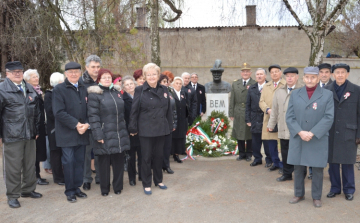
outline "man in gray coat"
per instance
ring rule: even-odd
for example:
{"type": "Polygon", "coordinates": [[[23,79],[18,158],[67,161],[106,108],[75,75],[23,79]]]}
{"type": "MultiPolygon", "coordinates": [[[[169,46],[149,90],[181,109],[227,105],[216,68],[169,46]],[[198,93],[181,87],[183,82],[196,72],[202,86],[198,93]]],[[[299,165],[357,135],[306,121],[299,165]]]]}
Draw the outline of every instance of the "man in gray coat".
{"type": "Polygon", "coordinates": [[[319,71],[318,67],[305,67],[303,80],[306,86],[293,91],[289,100],[289,104],[286,116],[286,123],[290,133],[290,137],[288,159],[288,163],[294,165],[294,192],[295,196],[288,203],[295,204],[304,199],[305,190],[304,181],[306,174],[307,165],[313,167],[312,193],[313,203],[315,207],[321,207],[321,201],[323,182],[323,169],[327,166],[328,150],[328,132],[332,125],[334,118],[334,107],[333,96],[331,92],[323,88],[319,87],[319,71]]]}
{"type": "Polygon", "coordinates": [[[349,75],[350,67],[346,64],[335,64],[332,68],[333,74],[335,81],[329,85],[325,86],[325,88],[333,92],[334,110],[335,117],[333,125],[330,131],[329,144],[329,156],[328,160],[329,164],[329,172],[331,184],[330,192],[327,195],[328,198],[332,198],[341,193],[342,185],[346,200],[353,200],[353,195],[355,191],[354,166],[356,160],[357,146],[360,142],[360,87],[347,80],[349,75]],[[341,168],[342,184],[341,186],[340,170],[340,164],[341,168]]]}

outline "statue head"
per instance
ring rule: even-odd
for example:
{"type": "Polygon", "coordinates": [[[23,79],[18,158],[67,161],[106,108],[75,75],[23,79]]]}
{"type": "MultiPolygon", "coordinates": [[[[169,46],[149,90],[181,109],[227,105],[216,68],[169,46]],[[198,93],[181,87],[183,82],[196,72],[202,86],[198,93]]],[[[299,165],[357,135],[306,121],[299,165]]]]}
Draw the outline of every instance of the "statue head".
{"type": "Polygon", "coordinates": [[[212,72],[213,78],[213,82],[220,83],[221,81],[222,73],[224,72],[224,68],[221,67],[221,65],[222,61],[219,59],[218,58],[215,62],[214,66],[209,70],[212,72]]]}

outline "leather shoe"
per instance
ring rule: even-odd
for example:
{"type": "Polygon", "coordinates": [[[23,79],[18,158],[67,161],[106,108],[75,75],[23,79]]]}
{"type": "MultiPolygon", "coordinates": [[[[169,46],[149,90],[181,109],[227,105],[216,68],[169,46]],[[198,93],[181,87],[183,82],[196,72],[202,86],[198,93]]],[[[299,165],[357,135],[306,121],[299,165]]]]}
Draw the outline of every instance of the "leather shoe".
{"type": "Polygon", "coordinates": [[[142,181],[142,179],[139,175],[138,181],[142,181]]]}
{"type": "Polygon", "coordinates": [[[100,184],[100,182],[98,181],[94,182],[97,184],[100,184]]]}
{"type": "Polygon", "coordinates": [[[86,190],[90,190],[91,188],[91,184],[89,183],[84,183],[83,185],[83,189],[86,190]]]}
{"type": "Polygon", "coordinates": [[[167,188],[167,186],[165,185],[154,185],[157,186],[161,189],[166,190],[167,188]]]}
{"type": "Polygon", "coordinates": [[[108,193],[102,193],[102,196],[108,196],[108,193]]]}
{"type": "Polygon", "coordinates": [[[312,174],[309,174],[308,177],[309,180],[312,180],[312,174]]]}
{"type": "Polygon", "coordinates": [[[41,198],[42,196],[43,195],[34,191],[33,192],[27,193],[21,193],[21,197],[28,198],[26,197],[37,198],[41,198]]]}
{"type": "Polygon", "coordinates": [[[150,191],[145,190],[145,187],[144,189],[144,193],[147,195],[151,195],[152,193],[151,189],[150,191]]]}
{"type": "Polygon", "coordinates": [[[73,203],[77,201],[76,196],[74,195],[69,195],[71,196],[67,196],[67,201],[70,201],[68,202],[73,203]]]}
{"type": "Polygon", "coordinates": [[[291,199],[289,201],[290,204],[295,204],[305,199],[305,197],[303,196],[301,197],[294,197],[291,199]]]}
{"type": "Polygon", "coordinates": [[[280,168],[274,165],[272,165],[268,170],[270,171],[274,171],[280,168]]]}
{"type": "Polygon", "coordinates": [[[178,155],[173,155],[174,161],[179,162],[177,163],[182,163],[184,162],[180,159],[178,155]]]}
{"type": "Polygon", "coordinates": [[[87,195],[84,193],[80,191],[81,192],[76,193],[75,195],[80,198],[87,198],[87,195]]]}
{"type": "Polygon", "coordinates": [[[170,168],[163,168],[163,171],[169,173],[167,174],[172,174],[175,172],[170,168]]]}
{"type": "Polygon", "coordinates": [[[17,199],[8,199],[8,204],[10,208],[17,208],[21,207],[21,206],[17,199]]]}
{"type": "Polygon", "coordinates": [[[278,173],[282,175],[283,173],[283,168],[280,168],[278,172],[278,173]]]}
{"type": "Polygon", "coordinates": [[[117,195],[121,194],[121,189],[120,191],[116,191],[115,194],[117,195]]]}
{"type": "Polygon", "coordinates": [[[250,157],[246,157],[246,161],[249,162],[253,159],[250,157]]]}
{"type": "Polygon", "coordinates": [[[258,162],[254,161],[249,165],[252,166],[256,166],[262,164],[262,162],[258,162]]]}
{"type": "Polygon", "coordinates": [[[334,198],[335,196],[341,194],[339,193],[335,193],[330,191],[327,195],[328,198],[334,198]]]}
{"type": "Polygon", "coordinates": [[[62,186],[65,185],[65,182],[58,182],[57,184],[62,186]]]}
{"type": "Polygon", "coordinates": [[[130,186],[135,186],[136,184],[136,182],[132,180],[129,182],[130,186]]]}
{"type": "Polygon", "coordinates": [[[345,199],[350,201],[353,200],[354,197],[353,194],[345,194],[345,199]]]}
{"type": "Polygon", "coordinates": [[[265,166],[265,168],[268,168],[272,166],[272,163],[266,163],[265,166]]]}
{"type": "Polygon", "coordinates": [[[239,156],[235,159],[238,161],[245,160],[247,158],[245,157],[241,157],[239,156]]]}
{"type": "Polygon", "coordinates": [[[317,200],[313,199],[313,203],[314,207],[318,208],[322,206],[322,204],[321,200],[317,200]]]}
{"type": "Polygon", "coordinates": [[[47,179],[38,178],[37,180],[37,184],[40,185],[47,185],[50,183],[45,180],[47,179]]]}
{"type": "Polygon", "coordinates": [[[282,181],[292,180],[292,177],[286,177],[283,175],[275,180],[279,181],[277,182],[284,182],[282,181]]]}

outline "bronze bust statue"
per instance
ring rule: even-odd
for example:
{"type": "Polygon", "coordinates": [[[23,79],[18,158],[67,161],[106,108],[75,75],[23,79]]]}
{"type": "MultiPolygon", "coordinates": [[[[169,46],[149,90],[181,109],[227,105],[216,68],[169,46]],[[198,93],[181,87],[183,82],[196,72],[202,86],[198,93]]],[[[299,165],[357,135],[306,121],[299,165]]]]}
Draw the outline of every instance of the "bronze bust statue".
{"type": "Polygon", "coordinates": [[[230,83],[226,82],[221,80],[222,74],[224,72],[224,68],[221,67],[222,60],[218,59],[215,62],[214,66],[209,70],[212,72],[213,78],[213,82],[209,82],[205,84],[205,89],[206,93],[228,93],[231,91],[231,87],[230,83]]]}

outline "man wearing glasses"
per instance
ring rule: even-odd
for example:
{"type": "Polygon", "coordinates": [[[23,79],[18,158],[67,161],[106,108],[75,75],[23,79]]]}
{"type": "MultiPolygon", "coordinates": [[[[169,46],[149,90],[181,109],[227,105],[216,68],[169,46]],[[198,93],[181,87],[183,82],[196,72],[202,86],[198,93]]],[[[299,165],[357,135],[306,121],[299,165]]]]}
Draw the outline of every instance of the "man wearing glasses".
{"type": "Polygon", "coordinates": [[[20,197],[42,198],[42,194],[35,192],[36,184],[35,168],[36,150],[36,145],[35,141],[38,136],[38,131],[40,112],[38,107],[37,94],[31,85],[27,84],[23,79],[23,66],[19,61],[7,62],[5,66],[6,72],[6,77],[4,82],[0,84],[0,139],[4,145],[3,151],[4,171],[4,176],[6,187],[6,194],[8,198],[8,205],[12,208],[17,208],[21,206],[17,199],[20,197]]]}

